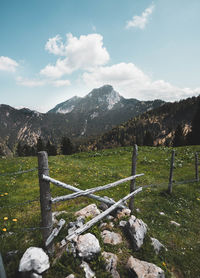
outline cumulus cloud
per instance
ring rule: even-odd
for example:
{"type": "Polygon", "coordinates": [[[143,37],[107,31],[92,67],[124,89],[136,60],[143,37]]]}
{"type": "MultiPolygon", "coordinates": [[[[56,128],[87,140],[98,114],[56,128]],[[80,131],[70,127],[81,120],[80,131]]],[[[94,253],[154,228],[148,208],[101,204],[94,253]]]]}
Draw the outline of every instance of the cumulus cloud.
{"type": "Polygon", "coordinates": [[[18,63],[14,60],[8,57],[2,56],[0,56],[0,70],[3,71],[11,72],[15,72],[17,67],[18,67],[18,63]]]}
{"type": "Polygon", "coordinates": [[[36,87],[41,87],[49,85],[51,85],[55,87],[59,87],[68,86],[70,85],[70,81],[68,80],[57,80],[39,79],[28,79],[20,77],[17,77],[16,80],[18,85],[27,87],[31,88],[36,87]]]}
{"type": "Polygon", "coordinates": [[[49,39],[46,44],[45,49],[52,53],[56,55],[64,56],[66,57],[62,59],[60,58],[57,60],[55,65],[49,64],[43,69],[39,72],[44,76],[52,78],[59,78],[66,74],[70,74],[75,71],[80,69],[87,70],[98,66],[105,65],[109,60],[109,54],[106,49],[103,45],[103,38],[100,34],[96,34],[82,35],[78,38],[74,36],[70,33],[71,34],[67,34],[67,38],[65,43],[63,43],[60,36],[58,34],[56,37],[49,39]]]}
{"type": "Polygon", "coordinates": [[[155,7],[152,3],[152,5],[145,9],[145,10],[142,14],[141,16],[136,16],[138,15],[133,16],[132,20],[128,21],[127,22],[126,27],[127,29],[132,28],[137,28],[144,29],[148,21],[151,14],[153,13],[155,7]]]}
{"type": "Polygon", "coordinates": [[[105,84],[110,84],[124,96],[128,98],[136,98],[141,100],[145,100],[162,99],[166,101],[172,101],[177,100],[188,97],[192,95],[198,95],[200,92],[200,87],[194,90],[187,88],[180,88],[162,80],[158,80],[154,81],[146,74],[140,69],[132,63],[120,63],[115,65],[103,67],[99,67],[94,69],[89,72],[85,72],[82,76],[84,82],[90,89],[101,86],[105,84]]]}

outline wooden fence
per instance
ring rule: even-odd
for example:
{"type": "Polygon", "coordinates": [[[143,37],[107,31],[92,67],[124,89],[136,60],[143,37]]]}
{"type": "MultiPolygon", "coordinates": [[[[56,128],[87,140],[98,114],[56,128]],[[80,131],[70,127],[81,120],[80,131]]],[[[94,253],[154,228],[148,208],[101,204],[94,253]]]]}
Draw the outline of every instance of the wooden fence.
{"type": "Polygon", "coordinates": [[[132,176],[101,186],[84,190],[79,189],[73,186],[59,181],[54,179],[49,176],[48,159],[47,153],[43,151],[38,153],[38,171],[40,190],[40,199],[41,209],[42,227],[47,227],[42,230],[43,241],[49,253],[53,252],[53,239],[58,233],[62,227],[64,222],[59,223],[58,227],[53,230],[52,215],[52,204],[59,202],[68,200],[76,198],[82,196],[86,196],[95,200],[103,202],[109,205],[110,207],[99,215],[88,222],[82,227],[78,229],[72,234],[66,237],[62,242],[62,246],[69,240],[76,236],[81,234],[103,218],[118,207],[121,208],[125,208],[124,203],[126,200],[131,199],[129,205],[132,210],[133,208],[134,196],[141,191],[143,191],[141,187],[136,190],[135,185],[135,178],[145,175],[143,174],[136,174],[137,148],[135,144],[134,148],[132,160],[132,176]],[[117,202],[113,201],[113,200],[98,196],[93,193],[115,187],[128,181],[131,181],[130,190],[130,194],[124,197],[117,202]],[[58,186],[76,192],[74,193],[54,198],[51,197],[50,188],[50,182],[58,186]]]}
{"type": "MultiPolygon", "coordinates": [[[[38,171],[40,190],[41,217],[42,219],[42,227],[46,227],[42,231],[43,241],[49,253],[53,253],[53,238],[57,235],[64,224],[64,219],[58,223],[58,227],[53,229],[52,216],[52,204],[63,201],[65,201],[76,198],[82,196],[86,196],[95,200],[103,202],[109,205],[110,207],[99,215],[94,218],[78,229],[72,234],[69,235],[62,240],[61,246],[65,246],[67,242],[76,236],[81,234],[103,218],[111,212],[117,208],[125,208],[124,202],[130,198],[129,207],[133,212],[134,204],[134,197],[137,193],[141,192],[143,187],[136,188],[135,179],[145,174],[136,174],[136,166],[137,162],[138,150],[137,145],[134,145],[132,159],[132,165],[131,176],[105,185],[92,188],[84,190],[79,189],[73,186],[54,179],[49,176],[48,159],[47,153],[43,151],[38,153],[38,171]],[[126,182],[131,180],[130,187],[130,194],[124,197],[117,202],[113,201],[113,200],[98,196],[94,194],[99,191],[109,189],[126,182]],[[57,186],[73,191],[74,193],[66,195],[53,198],[51,197],[50,188],[50,182],[57,186]]],[[[172,194],[172,188],[174,183],[173,178],[174,168],[175,152],[173,149],[171,156],[170,171],[169,175],[168,192],[170,194],[172,194]]],[[[199,181],[199,168],[198,153],[195,153],[195,179],[190,181],[199,181]]]]}

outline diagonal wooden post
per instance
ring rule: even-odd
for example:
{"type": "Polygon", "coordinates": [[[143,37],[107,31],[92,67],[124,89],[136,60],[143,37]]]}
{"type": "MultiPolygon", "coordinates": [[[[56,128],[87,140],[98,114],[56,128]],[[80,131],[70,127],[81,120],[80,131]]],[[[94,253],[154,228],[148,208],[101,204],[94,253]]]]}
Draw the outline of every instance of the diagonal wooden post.
{"type": "MultiPolygon", "coordinates": [[[[132,165],[131,174],[133,177],[136,173],[137,155],[138,157],[138,146],[135,144],[134,144],[133,148],[132,161],[132,165]]],[[[130,186],[130,193],[134,191],[136,188],[136,183],[135,179],[131,181],[130,186]]],[[[135,196],[131,197],[129,203],[129,207],[131,211],[132,212],[133,212],[134,206],[134,197],[135,196]]]]}
{"type": "MultiPolygon", "coordinates": [[[[47,152],[43,151],[42,151],[38,153],[38,174],[39,178],[40,194],[40,205],[41,209],[42,227],[42,234],[44,245],[45,247],[45,243],[47,239],[51,233],[53,228],[52,219],[51,202],[50,183],[42,178],[43,174],[49,176],[48,161],[48,156],[47,152]]],[[[51,254],[53,253],[53,244],[49,244],[47,252],[51,254]]]]}
{"type": "Polygon", "coordinates": [[[198,167],[199,163],[198,154],[196,151],[195,156],[195,177],[197,182],[199,182],[199,171],[198,167]]]}
{"type": "Polygon", "coordinates": [[[170,173],[169,177],[168,192],[170,194],[172,194],[172,190],[173,178],[174,162],[175,154],[175,150],[172,150],[171,160],[170,167],[170,173]]]}
{"type": "Polygon", "coordinates": [[[6,274],[3,262],[2,257],[0,252],[0,277],[2,278],[6,278],[6,274]]]}

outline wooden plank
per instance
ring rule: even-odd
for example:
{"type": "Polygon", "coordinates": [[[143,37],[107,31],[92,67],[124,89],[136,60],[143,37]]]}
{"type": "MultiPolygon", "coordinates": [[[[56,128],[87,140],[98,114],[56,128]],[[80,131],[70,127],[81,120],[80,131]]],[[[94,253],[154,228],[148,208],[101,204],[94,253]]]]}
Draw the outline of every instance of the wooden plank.
{"type": "Polygon", "coordinates": [[[199,182],[199,171],[198,167],[199,163],[198,153],[196,151],[195,156],[195,177],[197,182],[199,182]]]}
{"type": "Polygon", "coordinates": [[[175,154],[175,150],[172,150],[171,160],[170,167],[170,173],[169,177],[168,192],[170,194],[172,194],[172,190],[173,178],[174,162],[175,154]]]}
{"type": "MultiPolygon", "coordinates": [[[[43,179],[52,183],[60,187],[71,190],[72,191],[79,192],[83,192],[83,190],[81,190],[71,185],[69,185],[54,179],[48,176],[44,175],[42,177],[43,179]]],[[[98,196],[93,194],[90,194],[86,196],[89,197],[98,201],[103,202],[109,205],[111,205],[115,203],[115,201],[98,196]]],[[[120,204],[120,208],[124,208],[127,206],[121,205],[120,204]]]]}
{"type": "Polygon", "coordinates": [[[45,243],[45,246],[48,246],[59,233],[62,228],[66,222],[64,219],[60,219],[60,221],[58,223],[56,228],[54,228],[52,232],[47,239],[45,243]]]}
{"type": "Polygon", "coordinates": [[[52,199],[52,203],[56,203],[62,201],[64,201],[76,198],[82,196],[87,196],[89,194],[103,190],[109,189],[118,185],[134,179],[143,175],[145,174],[139,174],[137,175],[128,177],[106,185],[93,188],[85,190],[86,191],[78,192],[71,194],[63,196],[60,196],[52,199]]]}
{"type": "Polygon", "coordinates": [[[69,241],[73,239],[75,237],[79,235],[87,230],[99,221],[109,214],[118,207],[119,207],[119,205],[133,196],[142,191],[142,187],[139,188],[133,192],[129,194],[114,204],[109,208],[97,216],[93,218],[93,219],[89,221],[80,228],[77,229],[74,233],[69,235],[62,240],[61,243],[61,248],[67,244],[67,241],[69,241]]]}
{"type": "MultiPolygon", "coordinates": [[[[52,217],[51,202],[50,183],[47,181],[43,179],[43,175],[49,176],[48,161],[48,157],[47,152],[43,151],[42,151],[38,153],[38,172],[40,191],[40,205],[41,209],[42,227],[48,227],[43,229],[42,230],[42,235],[44,244],[44,246],[47,239],[51,233],[53,228],[52,217]]],[[[54,245],[50,244],[47,250],[49,253],[53,253],[53,246],[54,245]]]]}
{"type": "MultiPolygon", "coordinates": [[[[132,164],[131,175],[136,175],[136,170],[137,160],[138,152],[138,148],[136,144],[134,144],[132,158],[132,164]]],[[[130,197],[129,206],[129,210],[130,208],[131,212],[133,212],[134,206],[134,195],[131,199],[130,197]]],[[[136,187],[135,179],[133,179],[130,184],[130,193],[134,191],[136,187]]]]}

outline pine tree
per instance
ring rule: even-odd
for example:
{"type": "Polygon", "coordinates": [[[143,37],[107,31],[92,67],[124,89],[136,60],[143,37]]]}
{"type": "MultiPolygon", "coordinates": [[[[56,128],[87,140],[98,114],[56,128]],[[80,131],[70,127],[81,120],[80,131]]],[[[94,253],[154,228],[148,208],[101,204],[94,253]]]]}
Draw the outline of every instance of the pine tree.
{"type": "Polygon", "coordinates": [[[69,138],[64,136],[63,138],[62,136],[61,143],[61,153],[65,155],[68,155],[73,153],[73,146],[69,138]]]}
{"type": "Polygon", "coordinates": [[[43,141],[40,136],[37,141],[36,147],[37,151],[37,152],[44,151],[45,150],[45,146],[43,141]]]}
{"type": "Polygon", "coordinates": [[[183,129],[181,125],[179,124],[176,129],[175,132],[174,137],[172,143],[172,144],[174,147],[181,146],[185,145],[185,139],[183,129]]]}
{"type": "Polygon", "coordinates": [[[49,156],[53,156],[57,155],[57,150],[55,145],[51,144],[49,140],[48,141],[46,145],[46,150],[49,156]]]}
{"type": "Polygon", "coordinates": [[[192,127],[191,138],[190,136],[191,140],[191,144],[198,145],[200,145],[200,102],[199,100],[196,112],[192,121],[192,127]]]}
{"type": "Polygon", "coordinates": [[[153,137],[150,131],[146,131],[145,135],[144,136],[143,145],[146,146],[153,146],[154,143],[152,142],[154,141],[153,138],[153,137]]]}

